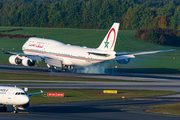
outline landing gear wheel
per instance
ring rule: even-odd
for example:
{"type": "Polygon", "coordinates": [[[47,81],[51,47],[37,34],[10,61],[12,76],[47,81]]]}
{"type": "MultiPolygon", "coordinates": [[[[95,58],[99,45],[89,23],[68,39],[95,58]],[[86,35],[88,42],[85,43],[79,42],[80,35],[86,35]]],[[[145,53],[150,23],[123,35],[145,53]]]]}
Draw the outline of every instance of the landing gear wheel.
{"type": "Polygon", "coordinates": [[[7,112],[7,107],[3,107],[3,112],[7,112]]]}
{"type": "Polygon", "coordinates": [[[72,65],[65,65],[63,69],[64,69],[65,72],[73,72],[74,69],[72,65]]]}
{"type": "Polygon", "coordinates": [[[7,112],[7,107],[3,106],[3,108],[2,106],[0,111],[3,112],[7,112]]]}
{"type": "Polygon", "coordinates": [[[52,72],[55,72],[56,71],[56,67],[52,66],[48,69],[52,72]]]}
{"type": "Polygon", "coordinates": [[[18,113],[18,111],[16,110],[14,110],[14,113],[18,113]]]}

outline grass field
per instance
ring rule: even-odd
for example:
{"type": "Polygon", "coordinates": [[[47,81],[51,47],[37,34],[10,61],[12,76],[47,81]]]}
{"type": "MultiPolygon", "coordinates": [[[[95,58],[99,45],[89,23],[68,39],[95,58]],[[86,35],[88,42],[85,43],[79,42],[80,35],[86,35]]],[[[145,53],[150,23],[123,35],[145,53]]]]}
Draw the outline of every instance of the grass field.
{"type": "MultiPolygon", "coordinates": [[[[125,65],[119,64],[113,62],[109,67],[112,68],[116,66],[119,68],[125,68],[125,69],[133,72],[135,71],[139,72],[140,71],[144,72],[145,70],[153,72],[168,73],[173,73],[180,74],[180,50],[178,47],[164,46],[146,42],[140,40],[135,38],[135,32],[137,31],[129,30],[119,30],[115,48],[115,51],[120,52],[125,52],[123,51],[129,52],[148,51],[172,49],[178,49],[175,51],[171,52],[154,54],[150,55],[146,55],[136,56],[136,59],[132,59],[129,63],[125,65]]],[[[65,43],[68,44],[97,48],[100,44],[105,36],[108,30],[96,29],[71,29],[51,28],[21,27],[24,30],[15,31],[7,33],[2,33],[5,34],[16,34],[31,35],[35,35],[38,37],[42,37],[50,39],[54,39],[65,43]]],[[[0,38],[0,49],[3,49],[9,51],[22,52],[21,49],[22,45],[24,44],[27,39],[10,39],[6,37],[2,38],[0,38]]],[[[0,57],[0,64],[9,64],[8,60],[9,56],[10,55],[6,55],[1,52],[0,57]]],[[[17,28],[19,27],[0,27],[0,30],[5,30],[17,28]]],[[[44,64],[39,64],[42,65],[44,64]]]]}
{"type": "MultiPolygon", "coordinates": [[[[30,101],[31,103],[29,104],[38,104],[55,103],[70,102],[85,101],[102,100],[118,99],[122,99],[123,95],[126,99],[133,98],[150,97],[161,96],[173,94],[177,94],[177,92],[159,91],[140,90],[117,90],[118,92],[118,94],[105,94],[104,95],[103,90],[72,90],[63,89],[59,90],[43,90],[44,93],[64,93],[64,95],[65,97],[45,97],[41,95],[35,95],[30,97],[31,101],[30,101]]],[[[34,93],[39,92],[39,90],[29,90],[28,93],[34,93]]]]}
{"type": "MultiPolygon", "coordinates": [[[[88,81],[103,82],[143,82],[141,81],[133,81],[127,80],[129,81],[125,80],[119,80],[103,79],[88,78],[84,78],[68,77],[52,76],[39,75],[35,75],[21,74],[5,73],[0,73],[0,80],[15,80],[13,81],[0,81],[0,83],[34,83],[38,84],[39,83],[43,83],[41,82],[33,82],[34,80],[39,81],[44,81],[46,82],[42,82],[47,84],[49,80],[50,81],[55,81],[50,83],[52,84],[56,84],[60,81],[88,81]],[[23,80],[22,82],[20,81],[15,81],[18,80],[23,80]],[[30,82],[27,80],[31,80],[31,82],[30,82]]],[[[60,83],[58,84],[64,84],[63,82],[62,82],[60,83]]],[[[68,83],[64,83],[66,84],[68,83]]]]}
{"type": "Polygon", "coordinates": [[[180,115],[180,108],[179,110],[180,106],[180,103],[177,103],[173,104],[169,104],[161,105],[149,106],[145,108],[150,108],[152,109],[147,111],[149,112],[158,113],[169,114],[180,115]]]}

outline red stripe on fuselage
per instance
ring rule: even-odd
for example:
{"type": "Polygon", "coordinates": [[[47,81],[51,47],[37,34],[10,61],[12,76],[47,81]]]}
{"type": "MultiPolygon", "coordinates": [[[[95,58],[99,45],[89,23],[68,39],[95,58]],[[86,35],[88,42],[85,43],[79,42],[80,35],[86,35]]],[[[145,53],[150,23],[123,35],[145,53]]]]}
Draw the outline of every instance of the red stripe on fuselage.
{"type": "Polygon", "coordinates": [[[54,54],[47,53],[34,51],[27,50],[23,50],[25,51],[33,53],[37,53],[49,55],[55,56],[59,56],[69,58],[78,59],[82,60],[95,61],[106,61],[104,60],[98,60],[86,59],[74,57],[66,56],[54,54]]]}

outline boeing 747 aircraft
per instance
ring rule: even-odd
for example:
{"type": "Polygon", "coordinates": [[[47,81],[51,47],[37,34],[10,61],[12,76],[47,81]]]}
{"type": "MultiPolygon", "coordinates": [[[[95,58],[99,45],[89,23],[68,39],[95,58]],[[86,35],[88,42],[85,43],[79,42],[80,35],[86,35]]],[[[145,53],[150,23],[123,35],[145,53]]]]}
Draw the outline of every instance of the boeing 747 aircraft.
{"type": "Polygon", "coordinates": [[[72,68],[72,66],[87,66],[107,61],[113,60],[118,63],[121,64],[125,64],[129,63],[130,59],[135,58],[135,55],[139,55],[156,53],[163,52],[174,51],[172,50],[152,51],[140,52],[128,53],[122,52],[124,53],[118,53],[114,51],[114,49],[118,32],[120,23],[114,23],[98,48],[91,48],[75,46],[67,44],[65,44],[61,42],[50,39],[46,39],[34,37],[29,38],[26,43],[22,46],[22,49],[24,53],[16,53],[14,52],[2,51],[6,54],[11,54],[10,59],[9,57],[9,62],[14,65],[18,65],[22,63],[25,66],[34,66],[36,62],[40,62],[38,61],[44,60],[50,70],[55,70],[57,66],[62,68],[63,64],[66,68],[72,68]]]}
{"type": "Polygon", "coordinates": [[[7,109],[6,105],[13,105],[14,108],[14,110],[15,108],[14,113],[18,113],[17,109],[24,110],[28,108],[30,104],[29,105],[30,100],[29,96],[38,94],[42,94],[43,93],[42,91],[38,93],[27,94],[23,89],[16,87],[10,87],[0,86],[0,112],[6,112],[7,110],[7,109]]]}

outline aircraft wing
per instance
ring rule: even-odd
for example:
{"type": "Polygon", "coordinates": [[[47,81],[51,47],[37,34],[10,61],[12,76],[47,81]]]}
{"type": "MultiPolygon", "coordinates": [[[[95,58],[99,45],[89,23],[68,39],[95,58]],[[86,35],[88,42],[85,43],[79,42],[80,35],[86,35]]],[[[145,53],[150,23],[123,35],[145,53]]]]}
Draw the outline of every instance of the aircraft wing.
{"type": "Polygon", "coordinates": [[[27,57],[33,60],[40,61],[43,59],[44,59],[44,57],[35,55],[29,55],[22,53],[11,52],[2,50],[3,53],[6,54],[14,55],[23,56],[27,57]]]}
{"type": "Polygon", "coordinates": [[[176,50],[177,49],[171,49],[169,50],[165,50],[155,51],[151,51],[137,52],[133,52],[129,53],[125,52],[116,53],[116,58],[114,59],[115,61],[119,60],[128,59],[135,58],[135,55],[138,55],[151,54],[164,52],[168,52],[176,50]]]}
{"type": "Polygon", "coordinates": [[[40,94],[41,94],[45,93],[41,90],[41,92],[28,94],[26,95],[30,96],[40,94]]]}
{"type": "Polygon", "coordinates": [[[18,53],[6,51],[3,50],[1,51],[5,54],[15,55],[24,56],[28,56],[26,54],[22,53],[18,53]]]}
{"type": "Polygon", "coordinates": [[[139,52],[125,53],[126,52],[120,53],[116,53],[116,56],[127,55],[139,55],[148,54],[159,53],[164,52],[168,52],[176,50],[177,49],[169,49],[171,50],[167,50],[153,51],[149,51],[139,52]]]}
{"type": "Polygon", "coordinates": [[[46,57],[35,55],[29,55],[22,53],[11,52],[2,50],[3,53],[4,51],[4,54],[7,54],[21,56],[22,57],[23,56],[31,59],[37,61],[45,60],[45,61],[47,64],[59,67],[63,67],[62,66],[61,64],[63,60],[59,58],[57,61],[57,59],[52,57],[53,56],[48,57],[47,55],[46,57]]]}

